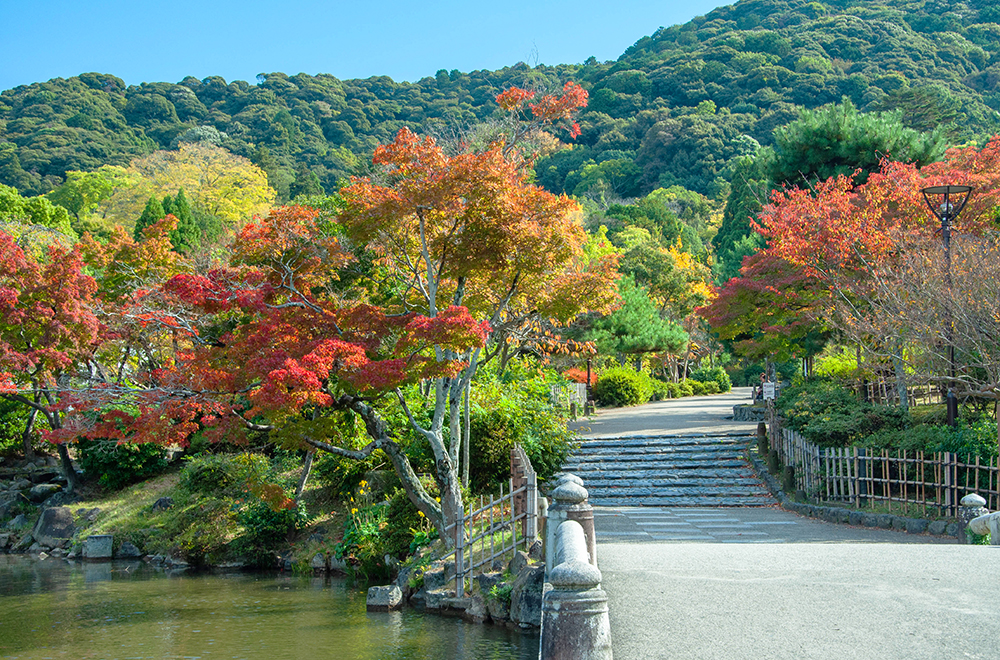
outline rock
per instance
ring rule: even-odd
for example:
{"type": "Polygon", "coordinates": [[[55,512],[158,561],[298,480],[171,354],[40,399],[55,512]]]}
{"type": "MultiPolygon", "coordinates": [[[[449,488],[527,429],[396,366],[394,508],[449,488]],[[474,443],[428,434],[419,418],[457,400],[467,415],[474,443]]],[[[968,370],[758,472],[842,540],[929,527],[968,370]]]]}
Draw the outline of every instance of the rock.
{"type": "Polygon", "coordinates": [[[78,500],[78,496],[64,491],[60,491],[47,498],[44,502],[44,506],[49,507],[65,506],[65,505],[73,503],[78,500]]]}
{"type": "Polygon", "coordinates": [[[366,605],[367,611],[384,612],[393,611],[399,609],[402,604],[402,593],[398,586],[394,585],[388,585],[386,586],[376,586],[370,587],[367,593],[366,605]]]}
{"type": "Polygon", "coordinates": [[[517,551],[508,566],[509,573],[514,576],[518,576],[525,567],[529,565],[530,561],[528,554],[522,551],[517,551]]]}
{"type": "Polygon", "coordinates": [[[542,561],[544,558],[543,542],[539,539],[532,543],[528,551],[528,556],[531,561],[542,561]]]}
{"type": "Polygon", "coordinates": [[[892,528],[894,516],[890,514],[876,514],[877,518],[877,525],[879,528],[888,529],[892,528]]]}
{"type": "Polygon", "coordinates": [[[463,617],[467,620],[477,623],[481,623],[485,622],[489,615],[486,601],[481,594],[475,594],[469,599],[469,603],[465,610],[463,617]]]}
{"type": "Polygon", "coordinates": [[[867,527],[878,527],[879,525],[878,518],[877,514],[867,513],[862,514],[862,524],[867,527]]]}
{"type": "Polygon", "coordinates": [[[91,535],[84,540],[83,555],[84,558],[93,560],[102,559],[110,559],[113,555],[113,535],[91,535]]]}
{"type": "Polygon", "coordinates": [[[151,511],[164,511],[173,508],[174,502],[172,498],[168,497],[160,497],[151,507],[151,511]]]}
{"type": "Polygon", "coordinates": [[[7,523],[7,528],[12,529],[20,529],[28,526],[29,522],[24,514],[18,514],[17,516],[7,523]]]}
{"type": "Polygon", "coordinates": [[[926,532],[929,525],[928,520],[918,519],[906,519],[906,529],[907,533],[918,534],[926,532]]]}
{"type": "Polygon", "coordinates": [[[484,573],[478,574],[475,578],[479,586],[481,593],[485,594],[489,594],[492,588],[497,585],[503,583],[503,574],[498,572],[493,572],[491,573],[484,573]]]}
{"type": "Polygon", "coordinates": [[[31,488],[32,484],[29,480],[23,478],[23,477],[15,480],[11,486],[10,490],[17,491],[22,491],[31,488]]]}
{"type": "Polygon", "coordinates": [[[12,535],[8,533],[6,534],[0,534],[0,550],[4,550],[8,548],[11,543],[11,539],[12,535]]]}
{"type": "Polygon", "coordinates": [[[893,530],[900,531],[905,531],[906,529],[907,519],[897,516],[893,516],[891,526],[893,530]]]}
{"type": "Polygon", "coordinates": [[[45,508],[39,517],[32,534],[36,541],[48,548],[55,548],[60,546],[66,541],[72,538],[76,531],[73,514],[69,508],[64,507],[45,508]]]}
{"type": "Polygon", "coordinates": [[[953,522],[948,524],[945,530],[945,535],[954,537],[958,536],[962,529],[959,523],[953,522]]]}
{"type": "Polygon", "coordinates": [[[0,502],[0,519],[8,517],[12,508],[14,507],[15,501],[13,500],[7,500],[9,501],[0,502]]]}
{"type": "Polygon", "coordinates": [[[48,483],[44,484],[40,484],[29,489],[28,498],[35,503],[41,503],[62,489],[62,487],[57,484],[48,483]]]}
{"type": "Polygon", "coordinates": [[[453,596],[453,591],[446,589],[436,589],[432,590],[425,590],[424,601],[425,608],[429,610],[442,610],[445,604],[445,600],[453,596]]]}
{"type": "Polygon", "coordinates": [[[114,554],[116,558],[125,559],[133,559],[142,557],[142,552],[133,543],[126,541],[121,544],[118,552],[114,554]]]}
{"type": "Polygon", "coordinates": [[[424,587],[428,590],[435,590],[443,588],[447,583],[444,566],[440,562],[436,562],[424,571],[424,587]]]}
{"type": "Polygon", "coordinates": [[[930,534],[937,535],[943,535],[946,533],[947,525],[948,525],[947,521],[942,520],[938,520],[930,523],[927,530],[930,534]]]}
{"type": "Polygon", "coordinates": [[[505,599],[500,599],[488,598],[486,601],[488,611],[491,618],[494,622],[510,621],[510,603],[505,599]]]}
{"type": "Polygon", "coordinates": [[[310,565],[314,572],[325,572],[327,569],[327,561],[325,556],[321,553],[317,553],[310,561],[310,565]]]}
{"type": "Polygon", "coordinates": [[[511,591],[510,620],[524,627],[539,627],[541,623],[542,591],[544,583],[544,566],[527,566],[518,574],[511,591]]]}
{"type": "Polygon", "coordinates": [[[849,524],[856,526],[864,526],[864,519],[865,513],[858,511],[851,511],[849,514],[849,524]]]}
{"type": "Polygon", "coordinates": [[[28,549],[28,554],[38,554],[43,551],[43,547],[38,542],[34,542],[28,549]]]}
{"type": "Polygon", "coordinates": [[[347,563],[342,559],[338,559],[335,555],[330,555],[329,560],[329,570],[340,573],[345,574],[348,572],[348,567],[347,563]]]}

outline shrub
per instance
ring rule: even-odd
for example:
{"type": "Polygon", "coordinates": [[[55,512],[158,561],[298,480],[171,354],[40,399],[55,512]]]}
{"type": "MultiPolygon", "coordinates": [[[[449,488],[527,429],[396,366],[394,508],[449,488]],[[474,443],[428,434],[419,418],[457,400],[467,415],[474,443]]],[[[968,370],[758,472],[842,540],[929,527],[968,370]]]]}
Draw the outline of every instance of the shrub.
{"type": "Polygon", "coordinates": [[[652,400],[657,401],[665,400],[671,398],[671,392],[668,383],[654,378],[650,378],[650,384],[652,392],[652,400]]]}
{"type": "Polygon", "coordinates": [[[669,382],[666,383],[668,394],[668,398],[679,398],[683,396],[680,387],[677,383],[669,382]]]}
{"type": "Polygon", "coordinates": [[[385,540],[388,524],[387,519],[388,507],[382,504],[372,506],[366,506],[351,509],[342,541],[335,546],[334,551],[337,558],[345,561],[354,576],[365,581],[389,579],[390,570],[384,559],[385,540]]]}
{"type": "MultiPolygon", "coordinates": [[[[576,367],[563,371],[563,377],[570,381],[575,383],[586,384],[587,380],[587,373],[586,369],[576,367]]],[[[591,386],[596,382],[596,372],[592,370],[591,373],[591,386]]]]}
{"type": "Polygon", "coordinates": [[[703,383],[704,393],[707,395],[720,394],[720,387],[718,383],[714,381],[708,381],[703,383]]]}
{"type": "Polygon", "coordinates": [[[703,383],[697,380],[691,379],[689,378],[684,381],[691,389],[692,395],[696,396],[700,396],[706,394],[706,389],[703,383]]]}
{"type": "Polygon", "coordinates": [[[694,392],[691,382],[688,380],[684,380],[677,384],[677,388],[679,397],[693,396],[694,392]]]}
{"type": "Polygon", "coordinates": [[[78,461],[88,478],[94,479],[104,488],[115,490],[159,474],[167,468],[166,451],[163,447],[154,443],[134,443],[100,439],[80,439],[77,444],[78,461]]]}
{"type": "Polygon", "coordinates": [[[550,374],[530,370],[515,364],[515,369],[506,371],[501,378],[493,369],[483,370],[474,383],[470,422],[470,488],[473,493],[495,492],[499,484],[506,483],[509,477],[510,452],[515,443],[522,446],[540,479],[547,479],[561,468],[573,446],[573,435],[567,428],[565,412],[550,403],[549,388],[554,383],[550,374]]]}
{"type": "Polygon", "coordinates": [[[727,392],[731,390],[732,384],[728,373],[722,367],[701,368],[692,372],[691,378],[705,383],[714,382],[718,388],[717,392],[727,392]]]}
{"type": "Polygon", "coordinates": [[[652,394],[649,384],[639,373],[628,367],[617,367],[604,371],[598,379],[593,391],[595,398],[601,405],[617,407],[638,405],[647,402],[652,394]]]}
{"type": "Polygon", "coordinates": [[[243,558],[258,567],[270,567],[274,565],[276,554],[287,541],[290,532],[307,521],[307,517],[304,509],[301,505],[290,508],[275,509],[266,502],[256,500],[249,503],[237,513],[237,521],[243,528],[243,533],[234,540],[233,547],[243,558]]]}

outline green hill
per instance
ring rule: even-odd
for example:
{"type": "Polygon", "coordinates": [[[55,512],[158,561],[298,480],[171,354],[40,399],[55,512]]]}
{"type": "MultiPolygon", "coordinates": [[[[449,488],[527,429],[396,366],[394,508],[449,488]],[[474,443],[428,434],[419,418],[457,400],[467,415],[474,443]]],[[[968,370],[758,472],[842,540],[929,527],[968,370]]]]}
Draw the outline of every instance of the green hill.
{"type": "Polygon", "coordinates": [[[23,86],[0,93],[0,181],[27,194],[45,193],[60,184],[68,170],[92,170],[104,164],[125,164],[134,156],[188,141],[213,141],[259,164],[284,199],[315,176],[329,192],[341,178],[363,169],[372,150],[403,126],[448,136],[495,113],[495,94],[512,85],[553,89],[572,78],[588,89],[592,99],[580,122],[583,132],[573,148],[544,157],[536,165],[539,181],[553,191],[584,194],[601,186],[624,198],[675,184],[710,195],[725,191],[731,159],[771,142],[773,131],[796,117],[800,107],[812,108],[847,97],[861,110],[900,109],[908,126],[924,130],[942,123],[950,127],[952,141],[982,140],[1000,129],[1000,9],[990,0],[947,3],[934,0],[742,0],[684,24],[661,29],[637,42],[615,62],[530,67],[522,63],[496,71],[441,72],[413,83],[397,83],[386,77],[342,81],[330,75],[262,74],[255,85],[215,77],[128,86],[112,75],[92,73],[23,86]]]}

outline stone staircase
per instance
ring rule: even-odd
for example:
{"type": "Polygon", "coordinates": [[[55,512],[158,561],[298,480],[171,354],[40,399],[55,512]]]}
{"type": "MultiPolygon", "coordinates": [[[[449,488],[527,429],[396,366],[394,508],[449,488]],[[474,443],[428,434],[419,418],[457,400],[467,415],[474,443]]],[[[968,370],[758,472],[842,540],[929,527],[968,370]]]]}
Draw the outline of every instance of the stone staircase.
{"type": "Polygon", "coordinates": [[[588,490],[591,504],[598,506],[685,506],[696,507],[719,506],[727,507],[768,506],[776,504],[766,486],[758,480],[744,455],[746,448],[755,438],[750,435],[719,435],[654,436],[588,439],[583,441],[580,448],[571,455],[563,469],[579,476],[588,490]]]}

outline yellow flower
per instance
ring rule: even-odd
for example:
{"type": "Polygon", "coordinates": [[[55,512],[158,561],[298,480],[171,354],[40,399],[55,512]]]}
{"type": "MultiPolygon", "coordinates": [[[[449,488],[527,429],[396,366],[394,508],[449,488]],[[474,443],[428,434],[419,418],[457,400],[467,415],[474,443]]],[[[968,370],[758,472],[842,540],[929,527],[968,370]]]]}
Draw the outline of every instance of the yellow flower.
{"type": "Polygon", "coordinates": [[[357,508],[353,508],[352,507],[351,512],[352,515],[357,513],[358,509],[357,508]]]}
{"type": "Polygon", "coordinates": [[[418,516],[422,518],[426,516],[425,515],[422,511],[418,511],[418,516]]]}

